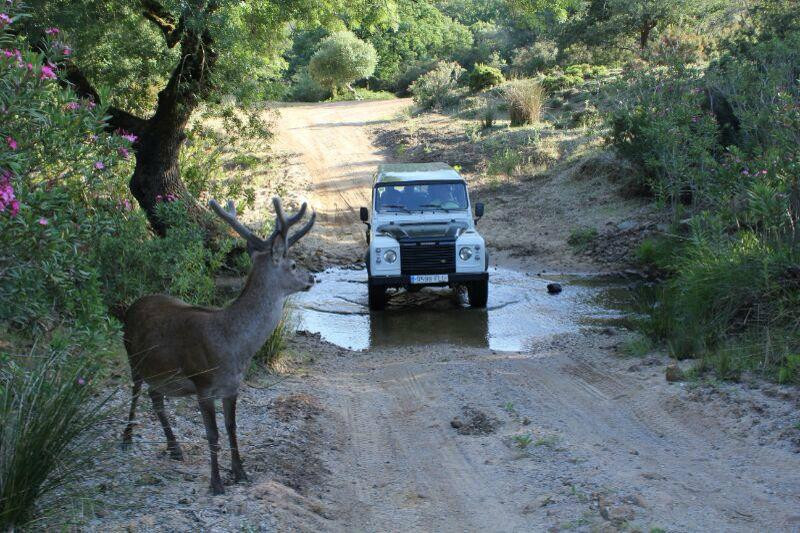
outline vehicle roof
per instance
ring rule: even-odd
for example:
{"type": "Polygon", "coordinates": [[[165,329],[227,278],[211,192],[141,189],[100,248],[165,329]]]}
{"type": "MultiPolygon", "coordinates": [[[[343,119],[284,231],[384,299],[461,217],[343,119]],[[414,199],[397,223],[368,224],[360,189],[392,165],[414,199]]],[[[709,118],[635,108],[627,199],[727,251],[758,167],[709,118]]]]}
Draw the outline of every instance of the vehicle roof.
{"type": "Polygon", "coordinates": [[[434,162],[432,163],[399,163],[383,164],[379,165],[375,180],[375,184],[411,181],[441,181],[463,180],[462,176],[454,169],[445,163],[441,162],[434,162]]]}

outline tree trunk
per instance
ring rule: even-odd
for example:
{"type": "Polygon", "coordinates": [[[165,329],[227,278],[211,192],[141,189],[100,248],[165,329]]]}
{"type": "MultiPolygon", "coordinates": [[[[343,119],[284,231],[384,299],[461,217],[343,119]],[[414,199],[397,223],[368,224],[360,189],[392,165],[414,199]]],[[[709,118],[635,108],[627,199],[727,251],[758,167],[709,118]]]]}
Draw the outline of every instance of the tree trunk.
{"type": "Polygon", "coordinates": [[[655,22],[654,22],[649,19],[645,19],[642,24],[640,28],[640,50],[645,51],[648,47],[649,43],[649,39],[652,31],[656,26],[655,22]]]}
{"type": "Polygon", "coordinates": [[[212,51],[210,38],[187,32],[181,40],[181,57],[166,86],[159,94],[155,112],[138,134],[139,138],[135,146],[136,158],[135,169],[130,181],[130,190],[146,214],[149,221],[157,233],[163,236],[166,229],[165,223],[157,217],[155,210],[157,203],[171,195],[183,201],[192,214],[199,215],[202,211],[186,188],[180,176],[179,156],[182,145],[186,137],[184,130],[198,102],[209,88],[208,83],[211,69],[216,59],[216,54],[212,51]]]}
{"type": "Polygon", "coordinates": [[[159,235],[163,235],[166,228],[164,222],[157,217],[155,209],[159,201],[165,200],[170,195],[186,202],[192,209],[194,200],[188,192],[180,176],[179,157],[181,146],[185,138],[184,130],[192,111],[186,110],[179,114],[175,112],[177,104],[173,102],[162,103],[160,96],[158,109],[140,134],[136,146],[136,162],[134,172],[130,181],[130,190],[147,216],[153,228],[159,235]]]}

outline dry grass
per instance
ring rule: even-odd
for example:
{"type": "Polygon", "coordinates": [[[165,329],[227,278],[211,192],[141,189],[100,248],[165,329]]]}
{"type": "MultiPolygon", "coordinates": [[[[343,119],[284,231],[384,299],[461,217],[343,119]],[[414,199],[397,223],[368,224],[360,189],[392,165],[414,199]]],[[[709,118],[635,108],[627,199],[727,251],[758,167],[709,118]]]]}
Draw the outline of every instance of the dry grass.
{"type": "Polygon", "coordinates": [[[541,116],[543,105],[546,95],[544,90],[540,84],[534,80],[524,79],[509,82],[505,87],[503,92],[503,96],[507,103],[511,122],[511,126],[519,126],[538,122],[541,116]]]}

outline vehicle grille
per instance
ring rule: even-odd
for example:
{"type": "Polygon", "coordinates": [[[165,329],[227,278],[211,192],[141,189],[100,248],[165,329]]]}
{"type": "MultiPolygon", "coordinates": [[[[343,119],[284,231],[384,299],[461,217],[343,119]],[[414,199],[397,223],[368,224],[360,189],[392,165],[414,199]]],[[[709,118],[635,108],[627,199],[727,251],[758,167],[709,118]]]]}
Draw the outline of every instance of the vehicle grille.
{"type": "Polygon", "coordinates": [[[402,275],[455,273],[455,246],[453,242],[448,243],[415,242],[401,244],[401,271],[402,275]]]}

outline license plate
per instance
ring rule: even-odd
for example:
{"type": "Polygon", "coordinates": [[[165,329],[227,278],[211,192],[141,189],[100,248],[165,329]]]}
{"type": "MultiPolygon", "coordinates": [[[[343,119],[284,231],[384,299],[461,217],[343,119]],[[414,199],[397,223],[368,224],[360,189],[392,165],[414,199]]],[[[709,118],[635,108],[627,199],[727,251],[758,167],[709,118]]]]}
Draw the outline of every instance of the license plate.
{"type": "Polygon", "coordinates": [[[410,282],[413,284],[419,284],[442,283],[447,283],[449,279],[447,274],[435,274],[431,275],[410,275],[410,282]]]}

